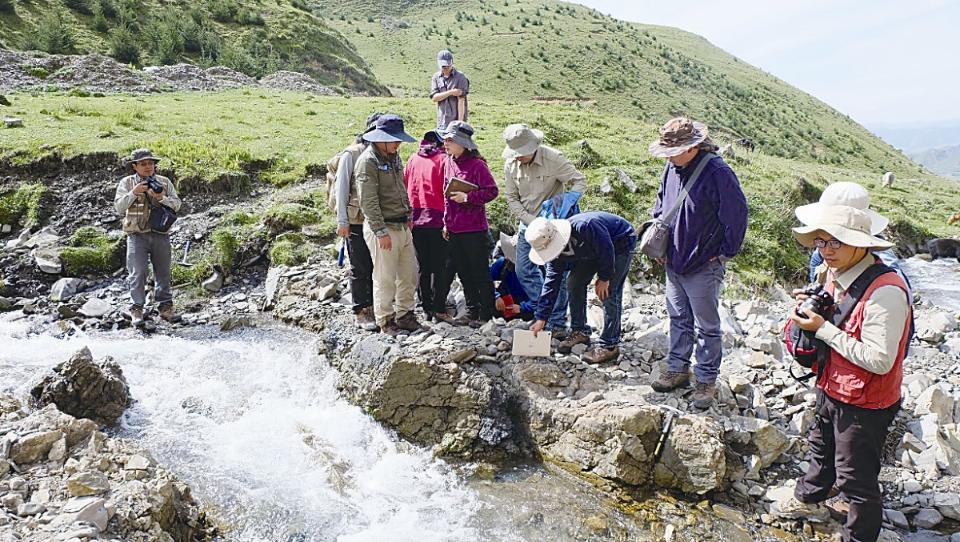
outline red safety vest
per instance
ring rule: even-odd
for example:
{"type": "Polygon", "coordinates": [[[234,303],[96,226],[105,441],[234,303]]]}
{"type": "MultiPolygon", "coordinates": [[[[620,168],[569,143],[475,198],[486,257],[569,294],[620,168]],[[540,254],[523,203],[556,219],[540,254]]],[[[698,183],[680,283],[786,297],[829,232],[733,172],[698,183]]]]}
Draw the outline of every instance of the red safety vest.
{"type": "MultiPolygon", "coordinates": [[[[891,406],[901,399],[902,363],[906,353],[912,314],[907,319],[900,340],[896,359],[890,371],[882,375],[870,372],[848,361],[835,350],[831,349],[829,361],[824,369],[825,373],[818,380],[818,385],[828,396],[845,403],[869,409],[883,409],[891,406]]],[[[885,273],[874,280],[842,325],[841,330],[859,341],[861,336],[865,305],[875,290],[885,286],[896,286],[907,292],[906,283],[895,273],[885,273]]],[[[833,293],[834,287],[832,282],[825,286],[828,292],[833,293]]]]}

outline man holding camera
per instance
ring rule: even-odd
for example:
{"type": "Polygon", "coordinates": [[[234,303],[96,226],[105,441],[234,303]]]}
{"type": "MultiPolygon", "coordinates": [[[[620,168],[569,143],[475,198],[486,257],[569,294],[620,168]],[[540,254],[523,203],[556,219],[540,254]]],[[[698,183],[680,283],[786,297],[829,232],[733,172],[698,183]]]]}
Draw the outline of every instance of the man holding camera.
{"type": "Polygon", "coordinates": [[[817,375],[817,401],[815,422],[809,433],[809,469],[797,483],[793,498],[771,511],[781,517],[827,517],[822,506],[835,484],[850,506],[842,535],[845,542],[876,541],[880,533],[883,511],[878,479],[884,442],[901,403],[902,362],[905,357],[912,317],[906,284],[895,271],[885,265],[871,251],[890,248],[892,244],[871,234],[871,217],[863,210],[848,206],[818,205],[805,221],[807,225],[794,229],[794,236],[806,247],[819,249],[828,268],[823,289],[829,295],[825,298],[811,288],[794,291],[799,304],[789,315],[788,327],[796,326],[815,338],[814,347],[821,352],[812,366],[817,375]]]}
{"type": "Polygon", "coordinates": [[[167,178],[156,174],[156,165],[159,160],[149,149],[137,149],[125,160],[132,168],[134,173],[120,180],[117,187],[114,201],[116,212],[123,215],[123,229],[127,234],[127,268],[129,275],[130,293],[133,304],[129,311],[132,323],[137,327],[144,326],[145,287],[149,271],[148,260],[152,263],[156,284],[154,298],[158,305],[160,317],[169,323],[180,320],[173,308],[171,282],[171,247],[168,232],[161,233],[153,230],[150,224],[151,207],[162,205],[175,211],[179,210],[182,204],[171,181],[167,178]]]}

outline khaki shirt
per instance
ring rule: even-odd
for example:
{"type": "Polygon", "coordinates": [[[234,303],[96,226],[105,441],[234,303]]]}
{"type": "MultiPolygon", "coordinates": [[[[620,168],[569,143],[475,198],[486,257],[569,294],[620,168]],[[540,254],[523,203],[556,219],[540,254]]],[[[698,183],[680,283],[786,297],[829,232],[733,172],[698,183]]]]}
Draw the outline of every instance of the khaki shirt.
{"type": "MultiPolygon", "coordinates": [[[[114,202],[116,213],[124,215],[123,224],[123,231],[127,233],[147,233],[152,231],[149,224],[149,206],[146,193],[138,196],[133,193],[133,189],[144,180],[135,173],[120,180],[117,186],[114,202]]],[[[182,203],[172,182],[164,176],[156,175],[155,179],[163,185],[164,189],[162,196],[157,202],[175,211],[179,210],[182,203]]]]}
{"type": "MultiPolygon", "coordinates": [[[[899,352],[899,347],[910,311],[910,306],[905,291],[895,286],[882,286],[874,291],[864,306],[862,330],[859,341],[829,322],[824,323],[816,333],[816,338],[822,340],[846,359],[859,367],[876,374],[886,374],[892,369],[899,352]]],[[[827,273],[827,280],[831,280],[835,288],[834,298],[840,300],[844,293],[862,273],[874,263],[873,255],[869,255],[843,273],[836,277],[831,273],[827,273]]]]}
{"type": "Polygon", "coordinates": [[[404,181],[404,169],[399,154],[391,158],[381,153],[374,144],[370,144],[360,155],[354,167],[354,173],[359,195],[360,208],[369,227],[380,237],[386,235],[388,227],[395,229],[406,227],[411,214],[411,207],[404,181]]]}
{"type": "Polygon", "coordinates": [[[508,159],[504,165],[505,187],[505,195],[510,212],[524,224],[529,224],[539,214],[542,203],[552,197],[564,191],[573,191],[582,193],[586,192],[586,177],[574,167],[572,163],[560,152],[542,144],[537,151],[533,160],[528,164],[522,164],[515,159],[508,159]]]}

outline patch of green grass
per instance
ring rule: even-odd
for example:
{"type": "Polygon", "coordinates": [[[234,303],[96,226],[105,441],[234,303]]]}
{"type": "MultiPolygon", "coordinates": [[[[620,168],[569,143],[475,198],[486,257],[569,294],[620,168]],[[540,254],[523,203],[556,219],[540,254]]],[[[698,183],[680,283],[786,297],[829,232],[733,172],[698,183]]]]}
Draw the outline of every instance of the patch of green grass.
{"type": "Polygon", "coordinates": [[[305,263],[314,252],[316,248],[311,244],[306,242],[306,238],[301,234],[292,232],[288,232],[278,236],[271,247],[269,254],[271,262],[275,265],[285,265],[290,266],[299,265],[305,263]]]}
{"type": "Polygon", "coordinates": [[[299,203],[282,203],[267,210],[264,215],[264,222],[270,230],[276,234],[293,230],[298,230],[302,227],[309,224],[314,224],[320,221],[321,217],[320,211],[314,207],[309,206],[299,203]]]}
{"type": "Polygon", "coordinates": [[[0,224],[15,226],[22,220],[23,227],[34,227],[40,223],[40,202],[47,190],[45,186],[39,183],[27,183],[20,185],[17,189],[0,193],[0,224]]]}
{"type": "Polygon", "coordinates": [[[61,260],[65,275],[76,276],[92,274],[99,275],[110,273],[119,269],[123,264],[126,247],[126,239],[123,235],[110,236],[104,230],[93,227],[81,227],[74,232],[61,252],[61,260]]]}

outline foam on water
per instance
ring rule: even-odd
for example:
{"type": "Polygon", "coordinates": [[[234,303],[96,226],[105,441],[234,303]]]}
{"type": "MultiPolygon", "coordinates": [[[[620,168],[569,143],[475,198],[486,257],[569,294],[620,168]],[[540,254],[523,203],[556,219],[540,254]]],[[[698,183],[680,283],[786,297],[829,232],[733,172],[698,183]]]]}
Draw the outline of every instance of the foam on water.
{"type": "Polygon", "coordinates": [[[405,444],[362,412],[337,396],[334,374],[319,357],[313,336],[286,330],[249,330],[207,338],[156,336],[145,339],[131,333],[57,339],[49,335],[28,335],[25,322],[0,321],[0,389],[26,394],[39,375],[86,345],[97,359],[110,355],[121,364],[136,403],[123,417],[121,435],[137,440],[190,485],[202,501],[229,512],[230,540],[439,541],[516,538],[477,525],[482,502],[451,468],[421,449],[405,444]]]}

